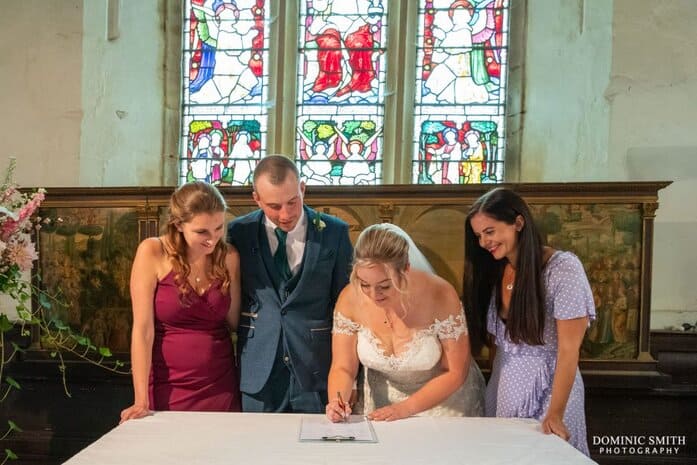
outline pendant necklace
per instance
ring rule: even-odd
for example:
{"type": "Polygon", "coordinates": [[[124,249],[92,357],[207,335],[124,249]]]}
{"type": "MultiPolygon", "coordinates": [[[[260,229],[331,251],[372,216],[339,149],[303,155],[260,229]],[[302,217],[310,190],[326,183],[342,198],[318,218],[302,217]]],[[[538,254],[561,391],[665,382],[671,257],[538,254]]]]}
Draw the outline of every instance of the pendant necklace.
{"type": "Polygon", "coordinates": [[[387,312],[387,310],[383,309],[384,315],[384,324],[388,326],[391,329],[393,329],[393,324],[391,319],[387,312]]]}
{"type": "Polygon", "coordinates": [[[192,272],[191,276],[193,279],[193,286],[192,286],[196,292],[200,295],[201,294],[205,291],[205,286],[201,286],[207,276],[207,274],[204,269],[203,273],[196,273],[196,275],[195,276],[192,272]]]}
{"type": "Polygon", "coordinates": [[[201,278],[197,276],[195,276],[194,279],[195,283],[193,287],[194,287],[195,292],[200,295],[203,293],[203,290],[201,286],[201,278]]]}

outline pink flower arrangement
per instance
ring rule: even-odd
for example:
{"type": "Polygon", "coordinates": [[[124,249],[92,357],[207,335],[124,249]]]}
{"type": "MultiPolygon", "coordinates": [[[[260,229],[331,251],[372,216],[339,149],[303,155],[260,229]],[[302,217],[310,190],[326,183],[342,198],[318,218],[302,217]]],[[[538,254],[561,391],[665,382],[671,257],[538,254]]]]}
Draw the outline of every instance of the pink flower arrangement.
{"type": "Polygon", "coordinates": [[[35,227],[38,227],[38,220],[34,214],[45,197],[45,189],[39,189],[35,192],[30,194],[21,192],[13,181],[13,175],[16,163],[15,159],[11,157],[5,181],[0,192],[0,292],[11,293],[21,287],[20,273],[32,269],[32,262],[38,258],[35,245],[32,241],[31,234],[35,227]]]}

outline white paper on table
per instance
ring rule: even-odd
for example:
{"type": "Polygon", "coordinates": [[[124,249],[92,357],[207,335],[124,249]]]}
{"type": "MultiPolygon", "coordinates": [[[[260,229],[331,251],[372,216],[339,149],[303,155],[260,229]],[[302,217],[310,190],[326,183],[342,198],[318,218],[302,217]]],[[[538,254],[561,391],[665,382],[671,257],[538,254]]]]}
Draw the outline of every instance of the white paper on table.
{"type": "Polygon", "coordinates": [[[366,442],[378,442],[377,437],[370,421],[365,417],[361,415],[351,415],[346,422],[340,422],[336,423],[332,422],[324,415],[304,415],[301,417],[299,441],[332,441],[341,442],[345,441],[366,442]]]}

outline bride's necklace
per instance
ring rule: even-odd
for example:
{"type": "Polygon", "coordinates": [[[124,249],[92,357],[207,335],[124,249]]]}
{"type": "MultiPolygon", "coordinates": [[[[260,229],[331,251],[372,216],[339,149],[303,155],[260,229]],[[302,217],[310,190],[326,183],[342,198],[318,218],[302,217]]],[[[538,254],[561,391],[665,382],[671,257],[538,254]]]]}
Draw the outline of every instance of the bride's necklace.
{"type": "MultiPolygon", "coordinates": [[[[382,310],[384,315],[383,322],[388,328],[389,326],[390,330],[394,331],[394,323],[393,319],[396,318],[400,318],[394,315],[390,314],[387,310],[383,308],[382,310]]],[[[406,312],[405,315],[403,316],[406,316],[406,312]]]]}
{"type": "Polygon", "coordinates": [[[393,329],[393,324],[391,319],[386,310],[384,310],[384,324],[385,324],[391,329],[393,329]]]}

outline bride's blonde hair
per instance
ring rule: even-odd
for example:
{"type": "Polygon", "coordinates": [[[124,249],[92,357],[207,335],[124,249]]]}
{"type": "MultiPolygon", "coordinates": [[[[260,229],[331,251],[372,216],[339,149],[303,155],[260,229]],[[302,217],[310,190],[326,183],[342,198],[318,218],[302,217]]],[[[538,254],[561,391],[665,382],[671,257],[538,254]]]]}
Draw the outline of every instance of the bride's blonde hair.
{"type": "Polygon", "coordinates": [[[390,223],[380,223],[369,226],[362,231],[357,240],[354,249],[353,269],[350,278],[352,284],[357,286],[356,268],[375,265],[382,265],[392,280],[395,287],[400,294],[406,294],[407,280],[406,270],[409,264],[409,244],[407,240],[390,227],[390,223]]]}

